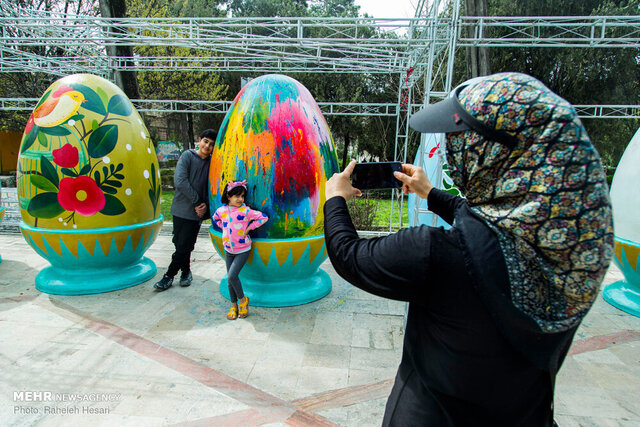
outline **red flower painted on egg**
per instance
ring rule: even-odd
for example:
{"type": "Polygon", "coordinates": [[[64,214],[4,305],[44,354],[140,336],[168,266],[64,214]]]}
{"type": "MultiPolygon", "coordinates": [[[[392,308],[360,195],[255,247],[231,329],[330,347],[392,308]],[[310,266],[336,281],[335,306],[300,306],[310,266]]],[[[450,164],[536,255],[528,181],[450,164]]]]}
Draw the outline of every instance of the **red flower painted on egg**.
{"type": "Polygon", "coordinates": [[[52,151],[53,157],[53,162],[59,166],[67,168],[71,168],[75,167],[78,163],[79,156],[77,148],[68,143],[60,148],[52,151]]]}
{"type": "Polygon", "coordinates": [[[80,176],[76,178],[64,177],[59,184],[58,201],[63,208],[68,211],[74,211],[83,216],[90,216],[103,209],[105,205],[105,196],[96,183],[92,178],[85,176],[80,176]]]}

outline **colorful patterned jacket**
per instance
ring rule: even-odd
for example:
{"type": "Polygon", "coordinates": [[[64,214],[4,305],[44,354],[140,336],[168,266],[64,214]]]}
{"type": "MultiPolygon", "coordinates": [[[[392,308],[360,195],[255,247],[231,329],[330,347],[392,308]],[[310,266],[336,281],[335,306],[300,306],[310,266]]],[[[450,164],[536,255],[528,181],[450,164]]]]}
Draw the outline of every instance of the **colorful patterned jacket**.
{"type": "Polygon", "coordinates": [[[224,205],[218,208],[213,216],[213,220],[217,226],[221,228],[223,233],[223,244],[225,251],[234,254],[250,251],[252,242],[248,232],[261,226],[269,219],[264,213],[251,209],[244,204],[239,207],[224,205]]]}

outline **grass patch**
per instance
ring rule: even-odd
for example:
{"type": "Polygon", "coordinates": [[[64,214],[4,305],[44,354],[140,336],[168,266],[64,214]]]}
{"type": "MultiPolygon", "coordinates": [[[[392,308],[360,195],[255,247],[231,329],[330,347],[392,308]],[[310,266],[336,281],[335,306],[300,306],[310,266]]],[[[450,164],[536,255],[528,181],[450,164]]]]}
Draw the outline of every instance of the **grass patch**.
{"type": "Polygon", "coordinates": [[[163,191],[161,195],[161,213],[164,217],[164,221],[172,222],[172,216],[170,212],[171,208],[172,200],[175,192],[163,191]]]}
{"type": "MultiPolygon", "coordinates": [[[[399,206],[396,200],[393,201],[389,199],[376,199],[377,209],[374,222],[374,227],[383,227],[388,229],[390,222],[390,217],[392,210],[393,212],[392,229],[400,229],[399,206]]],[[[403,203],[403,215],[402,226],[406,228],[409,224],[408,213],[408,202],[406,197],[403,203]]]]}
{"type": "MultiPolygon", "coordinates": [[[[400,225],[397,201],[392,201],[389,199],[373,199],[376,205],[376,210],[373,225],[374,230],[388,230],[390,221],[390,215],[393,205],[393,216],[392,229],[399,229],[400,225]]],[[[172,216],[170,212],[174,192],[168,191],[163,191],[161,197],[161,212],[164,217],[164,221],[172,221],[172,216]]],[[[402,224],[404,228],[409,225],[408,214],[408,202],[406,197],[403,204],[403,219],[402,224]]],[[[363,200],[355,198],[353,202],[358,203],[364,202],[363,200]]]]}

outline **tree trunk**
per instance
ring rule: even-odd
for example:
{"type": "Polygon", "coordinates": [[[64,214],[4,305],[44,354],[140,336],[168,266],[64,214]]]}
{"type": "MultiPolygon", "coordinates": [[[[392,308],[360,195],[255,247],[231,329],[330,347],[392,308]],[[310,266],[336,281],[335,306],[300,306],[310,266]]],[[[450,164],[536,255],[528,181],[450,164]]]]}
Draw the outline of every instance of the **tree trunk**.
{"type": "MultiPolygon", "coordinates": [[[[491,74],[489,60],[489,49],[486,47],[475,47],[467,47],[467,78],[470,78],[487,75],[491,74]]],[[[464,3],[466,16],[488,16],[487,0],[465,0],[464,3]]],[[[474,35],[474,29],[470,27],[467,30],[467,36],[470,37],[474,35]]],[[[479,37],[483,37],[481,33],[479,37]]]]}
{"type": "MultiPolygon", "coordinates": [[[[194,128],[193,123],[193,114],[192,112],[188,112],[187,114],[186,112],[187,120],[187,134],[190,146],[194,146],[195,142],[194,128]]],[[[194,147],[197,148],[199,147],[194,147]]]]}
{"type": "Polygon", "coordinates": [[[344,169],[347,165],[347,161],[348,151],[350,144],[350,134],[347,132],[344,136],[344,148],[342,162],[342,168],[340,169],[344,169]]]}
{"type": "MultiPolygon", "coordinates": [[[[116,83],[130,99],[139,99],[139,90],[135,71],[121,70],[116,70],[115,75],[116,83]]],[[[99,0],[101,15],[106,18],[122,18],[126,17],[126,5],[125,0],[99,0]]],[[[128,45],[109,45],[105,47],[108,55],[114,58],[126,58],[123,65],[129,66],[133,66],[133,59],[134,55],[132,46],[128,45]]],[[[124,29],[117,27],[112,27],[111,30],[114,34],[126,34],[124,29]]]]}

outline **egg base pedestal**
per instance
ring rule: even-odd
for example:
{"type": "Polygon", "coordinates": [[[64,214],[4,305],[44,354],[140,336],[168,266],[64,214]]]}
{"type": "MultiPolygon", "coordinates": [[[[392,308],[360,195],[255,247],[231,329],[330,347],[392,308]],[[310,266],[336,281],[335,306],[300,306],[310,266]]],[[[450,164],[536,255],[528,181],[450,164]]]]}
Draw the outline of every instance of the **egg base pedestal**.
{"type": "Polygon", "coordinates": [[[638,255],[640,254],[640,244],[616,237],[615,236],[614,247],[614,261],[623,273],[625,280],[615,282],[604,287],[602,291],[602,295],[605,300],[613,306],[630,314],[640,317],[640,274],[637,270],[638,255]]]}
{"type": "MultiPolygon", "coordinates": [[[[311,276],[296,280],[286,280],[275,282],[270,282],[244,277],[241,272],[240,277],[244,294],[249,298],[251,306],[270,307],[282,307],[300,305],[315,301],[322,298],[331,292],[331,279],[327,273],[320,268],[316,273],[311,276]]],[[[220,292],[225,298],[230,299],[227,276],[220,281],[220,292]]]]}
{"type": "MultiPolygon", "coordinates": [[[[305,304],[322,298],[331,292],[332,284],[330,276],[319,267],[327,256],[324,235],[286,239],[254,239],[251,251],[246,264],[242,269],[239,276],[243,289],[244,294],[249,297],[251,306],[272,307],[281,307],[305,304]]],[[[210,226],[209,231],[214,247],[220,256],[224,258],[224,250],[222,244],[222,234],[210,226]]],[[[230,299],[227,276],[220,281],[220,292],[225,298],[230,299]]]]}
{"type": "Polygon", "coordinates": [[[60,295],[87,295],[114,291],[134,286],[153,278],[157,272],[156,264],[148,258],[144,257],[139,262],[124,267],[84,270],[61,269],[51,266],[44,268],[35,278],[36,289],[47,294],[60,295]]]}
{"type": "Polygon", "coordinates": [[[26,241],[38,254],[52,264],[44,269],[36,276],[36,288],[42,292],[58,295],[80,295],[102,293],[130,287],[144,282],[155,276],[157,269],[154,261],[142,256],[155,240],[162,225],[162,215],[160,217],[144,223],[100,229],[68,230],[46,229],[30,226],[21,221],[20,229],[26,241]]]}

